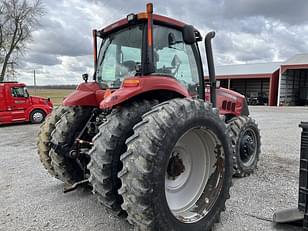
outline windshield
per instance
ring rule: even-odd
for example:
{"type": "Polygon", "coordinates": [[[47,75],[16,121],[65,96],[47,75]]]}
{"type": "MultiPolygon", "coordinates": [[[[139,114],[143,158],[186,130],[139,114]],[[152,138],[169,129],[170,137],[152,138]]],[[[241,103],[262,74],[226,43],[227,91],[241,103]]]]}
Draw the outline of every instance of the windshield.
{"type": "Polygon", "coordinates": [[[141,64],[141,53],[142,45],[143,25],[137,25],[120,31],[113,34],[106,38],[105,39],[102,44],[98,60],[97,76],[98,82],[106,87],[111,88],[119,88],[124,78],[131,76],[135,76],[136,72],[136,67],[141,64]]]}

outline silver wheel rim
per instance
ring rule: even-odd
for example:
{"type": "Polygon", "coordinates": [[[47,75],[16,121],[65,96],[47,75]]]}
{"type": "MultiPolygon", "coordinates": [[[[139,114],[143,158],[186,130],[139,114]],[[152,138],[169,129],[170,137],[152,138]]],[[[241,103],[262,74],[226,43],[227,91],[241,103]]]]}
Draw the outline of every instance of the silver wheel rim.
{"type": "Polygon", "coordinates": [[[203,128],[193,128],[186,132],[178,141],[174,147],[169,157],[169,161],[165,175],[165,192],[167,203],[172,214],[179,220],[184,223],[193,223],[198,221],[207,215],[211,208],[215,203],[218,197],[222,184],[223,172],[223,166],[219,166],[217,160],[220,159],[224,159],[224,153],[221,145],[216,136],[210,130],[203,128]]]}
{"type": "Polygon", "coordinates": [[[43,119],[43,114],[40,112],[35,112],[33,115],[33,120],[36,122],[41,122],[43,119]]]}

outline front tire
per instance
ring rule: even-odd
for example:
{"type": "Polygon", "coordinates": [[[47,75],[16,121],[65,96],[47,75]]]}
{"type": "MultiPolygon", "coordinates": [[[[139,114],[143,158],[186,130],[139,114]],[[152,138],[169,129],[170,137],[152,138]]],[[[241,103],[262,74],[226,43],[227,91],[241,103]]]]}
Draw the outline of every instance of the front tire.
{"type": "Polygon", "coordinates": [[[121,211],[121,205],[123,201],[122,197],[118,194],[118,190],[121,186],[121,182],[117,175],[122,168],[122,164],[119,157],[126,151],[127,147],[125,143],[126,139],[133,134],[133,126],[140,121],[143,114],[151,109],[154,102],[150,102],[146,100],[142,100],[124,105],[118,109],[116,109],[106,117],[106,122],[99,127],[99,132],[93,139],[94,146],[90,151],[91,160],[88,166],[90,173],[89,181],[93,187],[93,193],[96,194],[98,201],[114,211],[119,212],[121,211]]]}
{"type": "MultiPolygon", "coordinates": [[[[56,127],[52,133],[52,137],[51,142],[53,146],[58,145],[65,145],[70,148],[73,144],[76,138],[84,127],[90,116],[93,109],[86,107],[74,106],[76,107],[67,107],[67,111],[63,115],[59,121],[57,122],[56,127]]],[[[51,164],[54,170],[56,177],[57,178],[67,184],[72,184],[76,182],[84,179],[84,173],[80,165],[75,160],[68,157],[63,152],[57,151],[52,147],[49,154],[51,158],[51,164]]]]}
{"type": "Polygon", "coordinates": [[[45,120],[40,127],[40,129],[37,142],[38,154],[41,162],[50,175],[55,176],[55,173],[53,168],[51,164],[51,159],[49,155],[50,150],[50,146],[49,144],[51,140],[51,134],[52,132],[55,128],[56,124],[60,119],[62,115],[66,112],[66,107],[64,106],[59,106],[59,107],[55,109],[47,116],[45,120]]]}
{"type": "Polygon", "coordinates": [[[121,207],[128,212],[128,221],[135,226],[135,230],[160,231],[174,230],[181,231],[188,230],[193,231],[210,230],[214,224],[219,220],[220,214],[225,208],[225,203],[229,196],[232,178],[232,156],[229,138],[224,124],[212,110],[209,105],[200,100],[186,99],[174,99],[160,104],[144,115],[142,121],[134,126],[134,135],[127,140],[128,150],[120,157],[124,167],[119,174],[122,184],[119,193],[123,196],[124,202],[121,207]]]}
{"type": "Polygon", "coordinates": [[[232,119],[228,122],[227,126],[231,139],[232,146],[233,152],[233,173],[235,177],[245,177],[250,175],[256,170],[261,150],[261,141],[260,132],[256,123],[252,118],[245,116],[240,116],[232,119]]]}

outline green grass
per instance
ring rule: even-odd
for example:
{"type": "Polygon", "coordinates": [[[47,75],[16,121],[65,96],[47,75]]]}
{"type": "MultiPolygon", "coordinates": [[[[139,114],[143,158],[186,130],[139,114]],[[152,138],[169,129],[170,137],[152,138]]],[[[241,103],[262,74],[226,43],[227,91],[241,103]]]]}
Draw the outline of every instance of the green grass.
{"type": "Polygon", "coordinates": [[[37,88],[36,90],[32,89],[30,89],[28,90],[31,96],[38,96],[46,98],[50,98],[52,102],[54,105],[55,106],[61,105],[64,98],[72,92],[75,90],[73,89],[43,89],[37,88]]]}

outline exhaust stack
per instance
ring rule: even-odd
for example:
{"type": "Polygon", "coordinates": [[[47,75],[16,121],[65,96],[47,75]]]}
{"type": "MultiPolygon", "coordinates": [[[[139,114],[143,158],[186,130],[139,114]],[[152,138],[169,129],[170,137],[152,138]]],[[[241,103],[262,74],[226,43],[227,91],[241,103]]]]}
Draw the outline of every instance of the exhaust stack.
{"type": "Polygon", "coordinates": [[[98,60],[97,55],[97,30],[93,30],[92,32],[93,38],[93,51],[94,65],[94,69],[93,80],[96,81],[96,77],[97,65],[97,61],[98,63],[97,58],[98,60]]]}
{"type": "Polygon", "coordinates": [[[212,46],[211,41],[215,36],[215,32],[213,31],[207,34],[205,38],[205,44],[206,54],[208,66],[209,75],[210,85],[210,96],[211,102],[214,108],[216,108],[216,79],[214,63],[213,56],[212,46]]]}

